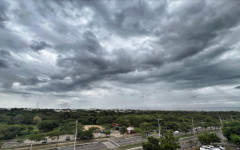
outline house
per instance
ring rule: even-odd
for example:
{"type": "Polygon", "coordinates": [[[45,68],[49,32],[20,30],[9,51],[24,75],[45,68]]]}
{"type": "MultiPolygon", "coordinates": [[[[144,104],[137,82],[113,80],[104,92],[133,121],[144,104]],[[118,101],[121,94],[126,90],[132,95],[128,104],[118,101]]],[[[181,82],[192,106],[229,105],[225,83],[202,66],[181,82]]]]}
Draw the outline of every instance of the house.
{"type": "Polygon", "coordinates": [[[130,134],[131,134],[134,128],[132,127],[128,127],[127,129],[127,133],[130,134]]]}

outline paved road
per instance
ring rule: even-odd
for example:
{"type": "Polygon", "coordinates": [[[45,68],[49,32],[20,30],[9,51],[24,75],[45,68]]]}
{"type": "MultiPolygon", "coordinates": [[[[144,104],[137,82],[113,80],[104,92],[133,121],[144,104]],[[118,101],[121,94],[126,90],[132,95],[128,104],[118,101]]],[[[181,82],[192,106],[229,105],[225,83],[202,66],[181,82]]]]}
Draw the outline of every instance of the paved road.
{"type": "MultiPolygon", "coordinates": [[[[119,146],[123,146],[128,145],[140,143],[142,142],[142,137],[140,136],[134,136],[136,137],[120,138],[111,138],[108,142],[98,143],[96,142],[87,144],[83,144],[77,147],[76,149],[87,150],[99,150],[107,148],[112,149],[113,149],[119,146]]],[[[189,140],[193,140],[191,141],[195,142],[197,141],[197,136],[190,136],[192,137],[182,138],[179,140],[181,148],[181,149],[185,149],[191,147],[191,145],[189,142],[189,140]]],[[[71,146],[67,147],[62,147],[58,149],[64,150],[73,149],[73,147],[71,146]]],[[[176,135],[174,136],[180,136],[184,135],[184,133],[180,133],[176,135]]],[[[155,134],[151,136],[158,137],[158,134],[155,134]]],[[[201,132],[206,131],[202,129],[198,131],[201,132]]],[[[144,143],[146,140],[147,139],[143,139],[144,143]]],[[[200,145],[199,141],[197,144],[198,145],[200,145]]],[[[217,134],[221,135],[220,133],[217,134]]],[[[189,133],[191,133],[190,131],[189,133]]]]}
{"type": "MultiPolygon", "coordinates": [[[[78,145],[76,146],[76,150],[102,150],[107,148],[104,144],[100,142],[101,143],[95,142],[94,143],[84,144],[78,145]]],[[[66,147],[61,147],[53,149],[50,150],[73,150],[73,146],[64,146],[66,147]]]]}
{"type": "Polygon", "coordinates": [[[139,136],[136,137],[125,138],[119,139],[115,139],[111,140],[113,141],[119,145],[122,146],[134,144],[141,143],[142,141],[143,140],[145,143],[146,139],[141,139],[143,138],[139,136]]]}

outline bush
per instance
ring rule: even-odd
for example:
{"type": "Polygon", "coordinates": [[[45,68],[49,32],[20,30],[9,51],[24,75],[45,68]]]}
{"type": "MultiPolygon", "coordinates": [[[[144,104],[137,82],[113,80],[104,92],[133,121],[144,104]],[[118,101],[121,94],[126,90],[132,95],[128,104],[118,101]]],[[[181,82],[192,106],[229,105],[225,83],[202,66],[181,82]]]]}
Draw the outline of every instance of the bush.
{"type": "Polygon", "coordinates": [[[51,120],[44,120],[46,121],[41,121],[38,125],[39,130],[43,131],[44,132],[50,131],[54,129],[56,127],[58,127],[58,124],[55,122],[51,120]]]}
{"type": "Polygon", "coordinates": [[[232,134],[240,135],[240,122],[238,121],[233,121],[235,122],[230,122],[226,124],[224,124],[223,130],[223,134],[228,140],[228,141],[232,140],[231,137],[232,134]]]}
{"type": "Polygon", "coordinates": [[[220,142],[221,140],[217,134],[215,133],[204,133],[198,136],[198,140],[199,140],[201,144],[205,145],[209,145],[216,142],[220,142]]]}
{"type": "Polygon", "coordinates": [[[230,139],[231,137],[231,141],[238,145],[240,145],[240,136],[239,136],[235,134],[231,134],[230,139]]]}
{"type": "Polygon", "coordinates": [[[77,137],[78,139],[83,140],[93,139],[93,132],[91,130],[87,130],[83,131],[85,130],[80,130],[79,132],[78,130],[77,137]]]}

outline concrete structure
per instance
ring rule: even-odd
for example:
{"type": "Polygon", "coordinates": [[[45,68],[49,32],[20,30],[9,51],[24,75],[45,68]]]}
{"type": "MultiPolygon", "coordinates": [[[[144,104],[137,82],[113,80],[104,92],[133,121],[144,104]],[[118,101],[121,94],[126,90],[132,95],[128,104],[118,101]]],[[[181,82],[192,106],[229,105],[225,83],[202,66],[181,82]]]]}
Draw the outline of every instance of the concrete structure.
{"type": "Polygon", "coordinates": [[[134,128],[132,127],[128,127],[127,129],[127,133],[130,134],[131,134],[134,128]]]}

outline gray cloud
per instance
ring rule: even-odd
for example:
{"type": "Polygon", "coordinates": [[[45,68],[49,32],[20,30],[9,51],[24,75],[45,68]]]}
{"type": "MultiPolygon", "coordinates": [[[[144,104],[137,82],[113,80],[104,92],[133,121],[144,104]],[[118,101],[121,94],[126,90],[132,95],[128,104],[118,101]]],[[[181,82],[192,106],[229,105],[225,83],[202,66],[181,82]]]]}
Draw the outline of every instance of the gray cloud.
{"type": "MultiPolygon", "coordinates": [[[[195,104],[209,101],[209,99],[219,99],[217,89],[223,90],[230,87],[227,95],[222,95],[227,106],[235,106],[240,104],[231,99],[236,96],[234,89],[240,82],[239,58],[240,10],[240,2],[234,0],[213,2],[204,0],[188,1],[136,1],[132,2],[122,1],[41,1],[4,1],[0,6],[0,90],[9,95],[13,94],[22,95],[27,92],[33,100],[36,95],[40,97],[47,92],[55,100],[71,98],[68,102],[60,102],[55,106],[60,108],[62,104],[69,104],[79,101],[79,98],[85,99],[84,103],[89,106],[94,104],[93,99],[107,99],[105,103],[116,97],[108,93],[123,95],[123,101],[144,102],[148,101],[157,104],[172,101],[173,105],[179,101],[195,104]],[[214,97],[201,97],[202,91],[207,88],[214,97]],[[161,97],[157,91],[165,92],[161,97]],[[168,96],[177,93],[178,97],[168,96]],[[68,96],[60,96],[66,92],[68,96]]],[[[220,101],[215,101],[216,105],[220,101]]]]}
{"type": "Polygon", "coordinates": [[[8,66],[8,65],[7,61],[0,59],[0,68],[7,68],[8,66]]]}
{"type": "Polygon", "coordinates": [[[52,47],[51,45],[43,41],[38,41],[40,42],[36,41],[33,40],[30,46],[30,48],[36,51],[43,50],[41,49],[52,47]]]}
{"type": "Polygon", "coordinates": [[[0,28],[3,28],[4,27],[4,23],[9,19],[5,12],[7,8],[7,3],[3,2],[0,4],[0,28]]]}
{"type": "Polygon", "coordinates": [[[0,53],[1,57],[6,57],[11,56],[10,52],[9,52],[5,50],[0,50],[0,53]]]}

